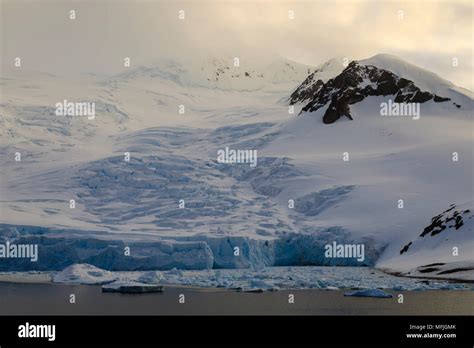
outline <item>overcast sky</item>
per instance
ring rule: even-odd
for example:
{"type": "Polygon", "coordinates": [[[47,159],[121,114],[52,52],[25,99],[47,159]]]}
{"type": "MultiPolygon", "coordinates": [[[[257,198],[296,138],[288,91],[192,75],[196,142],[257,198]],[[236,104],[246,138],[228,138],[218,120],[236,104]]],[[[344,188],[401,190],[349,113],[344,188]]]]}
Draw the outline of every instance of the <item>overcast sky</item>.
{"type": "Polygon", "coordinates": [[[233,1],[218,0],[210,1],[177,1],[89,0],[85,1],[1,0],[2,66],[5,75],[13,65],[13,57],[21,57],[24,68],[49,72],[62,75],[90,72],[109,75],[121,71],[124,57],[130,56],[133,64],[146,64],[162,56],[251,56],[255,59],[268,59],[280,55],[305,64],[316,65],[336,56],[361,59],[380,53],[391,53],[437,73],[459,85],[473,90],[473,6],[471,1],[454,0],[444,1],[365,1],[361,0],[327,1],[316,0],[296,1],[245,0],[233,1]],[[185,10],[185,20],[178,20],[178,10],[185,10]],[[70,20],[68,12],[76,9],[76,20],[70,20]],[[456,68],[452,63],[455,57],[460,61],[456,68]],[[289,10],[294,11],[294,19],[289,18],[289,10]]]}

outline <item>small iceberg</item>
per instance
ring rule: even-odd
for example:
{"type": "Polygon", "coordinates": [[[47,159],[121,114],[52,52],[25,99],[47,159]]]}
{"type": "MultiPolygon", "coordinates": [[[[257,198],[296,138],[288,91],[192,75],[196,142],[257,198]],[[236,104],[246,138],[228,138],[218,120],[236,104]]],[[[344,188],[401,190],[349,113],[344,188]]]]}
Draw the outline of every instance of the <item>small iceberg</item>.
{"type": "Polygon", "coordinates": [[[74,264],[67,267],[60,272],[56,273],[53,278],[53,282],[57,283],[70,284],[84,284],[88,285],[103,284],[111,283],[117,279],[116,275],[112,272],[101,269],[89,264],[74,264]]]}
{"type": "Polygon", "coordinates": [[[150,293],[163,292],[164,288],[163,286],[155,284],[139,283],[141,282],[129,281],[117,280],[117,281],[102,286],[102,292],[107,292],[130,293],[150,293]]]}
{"type": "Polygon", "coordinates": [[[385,298],[391,298],[394,296],[391,294],[386,292],[379,289],[366,289],[364,290],[357,290],[348,292],[344,294],[344,296],[361,297],[366,297],[385,298]]]}
{"type": "Polygon", "coordinates": [[[264,289],[258,288],[244,288],[240,291],[242,292],[253,293],[263,293],[264,291],[264,289]]]}
{"type": "Polygon", "coordinates": [[[254,289],[258,288],[264,290],[270,290],[274,288],[275,286],[269,282],[259,279],[252,279],[250,282],[250,288],[254,289]]]}

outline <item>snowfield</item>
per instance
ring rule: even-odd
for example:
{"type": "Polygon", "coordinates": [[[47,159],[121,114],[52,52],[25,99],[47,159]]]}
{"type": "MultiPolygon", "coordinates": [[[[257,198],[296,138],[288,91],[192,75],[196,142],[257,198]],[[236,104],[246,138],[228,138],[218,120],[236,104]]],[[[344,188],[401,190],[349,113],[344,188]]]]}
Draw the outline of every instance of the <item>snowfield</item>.
{"type": "MultiPolygon", "coordinates": [[[[380,116],[380,106],[394,96],[370,95],[350,107],[353,120],[343,117],[333,124],[323,124],[322,118],[328,106],[298,115],[309,99],[300,99],[291,114],[289,102],[294,91],[300,89],[307,97],[320,92],[319,79],[324,84],[342,73],[345,68],[337,58],[314,68],[281,59],[266,65],[255,65],[243,59],[236,68],[230,58],[199,61],[159,60],[155,66],[133,68],[113,77],[83,76],[73,82],[60,77],[25,71],[1,79],[2,96],[0,125],[2,165],[0,169],[0,241],[40,244],[38,263],[15,259],[0,262],[0,271],[61,270],[73,264],[89,264],[111,271],[198,270],[207,276],[230,269],[251,269],[255,280],[265,267],[321,265],[373,266],[402,275],[473,280],[474,248],[471,214],[467,213],[462,226],[431,236],[419,237],[432,218],[452,205],[473,212],[473,121],[472,94],[433,74],[393,56],[378,55],[358,64],[375,66],[412,81],[420,90],[451,99],[447,102],[426,101],[420,105],[420,119],[380,116]],[[95,102],[97,114],[93,121],[83,117],[55,116],[54,105],[64,99],[95,102]],[[258,150],[258,165],[217,163],[217,150],[228,148],[258,150]],[[362,263],[353,258],[326,258],[323,246],[333,243],[365,244],[365,259],[362,263]],[[433,263],[441,265],[430,273],[423,268],[433,263]],[[403,254],[399,252],[412,240],[412,246],[403,254]],[[128,246],[131,255],[123,254],[128,246]],[[20,152],[21,161],[14,160],[20,152]]],[[[228,283],[206,283],[226,287],[266,287],[262,284],[242,285],[229,278],[228,283]]],[[[204,282],[203,278],[186,273],[190,284],[204,282]]],[[[346,284],[334,281],[329,286],[352,287],[350,277],[346,284]]]]}

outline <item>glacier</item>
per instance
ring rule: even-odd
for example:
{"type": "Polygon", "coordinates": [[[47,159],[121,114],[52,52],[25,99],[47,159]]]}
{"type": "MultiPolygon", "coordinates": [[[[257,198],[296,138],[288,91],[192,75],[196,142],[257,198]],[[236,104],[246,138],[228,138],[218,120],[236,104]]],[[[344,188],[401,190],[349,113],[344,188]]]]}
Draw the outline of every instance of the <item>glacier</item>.
{"type": "Polygon", "coordinates": [[[167,238],[135,235],[127,241],[125,236],[117,235],[113,236],[109,233],[106,237],[99,233],[93,238],[89,236],[71,236],[75,231],[46,230],[42,228],[38,234],[35,226],[30,229],[26,226],[11,226],[1,225],[2,230],[16,231],[15,243],[31,244],[38,245],[39,252],[38,261],[33,263],[28,260],[4,260],[0,265],[0,271],[37,271],[60,270],[73,264],[86,263],[97,267],[116,271],[187,269],[191,270],[210,269],[238,269],[243,268],[260,269],[270,266],[340,265],[349,266],[373,266],[383,250],[379,249],[374,241],[363,239],[359,240],[369,247],[363,264],[353,258],[324,258],[325,245],[335,240],[341,243],[354,243],[349,234],[340,228],[331,228],[314,235],[292,233],[284,234],[275,239],[258,239],[245,236],[216,236],[202,235],[167,238]]]}
{"type": "MultiPolygon", "coordinates": [[[[0,271],[59,271],[72,265],[85,263],[110,271],[151,271],[155,270],[220,271],[225,269],[260,271],[267,267],[306,266],[360,266],[377,267],[394,273],[418,275],[425,265],[432,263],[469,263],[473,257],[463,250],[459,259],[446,258],[446,251],[454,245],[436,238],[418,241],[409,253],[399,256],[400,249],[410,241],[415,241],[431,218],[453,203],[472,209],[472,96],[430,73],[383,54],[364,62],[411,78],[426,90],[448,96],[463,107],[429,101],[422,104],[420,120],[378,117],[379,106],[388,100],[388,96],[369,96],[359,103],[351,104],[352,121],[343,119],[329,126],[320,122],[325,108],[297,115],[303,105],[296,103],[294,114],[289,112],[290,95],[310,76],[308,89],[317,90],[313,83],[319,79],[326,82],[344,70],[338,58],[318,67],[309,67],[282,59],[266,66],[249,66],[238,74],[226,59],[209,60],[188,65],[177,60],[157,62],[155,66],[136,68],[109,78],[87,76],[75,81],[39,73],[18,71],[12,78],[3,80],[0,128],[2,165],[0,169],[0,240],[39,244],[38,263],[18,259],[1,260],[0,271]],[[80,100],[95,101],[97,117],[93,120],[55,116],[53,107],[65,89],[80,100]],[[217,163],[216,152],[226,147],[258,150],[258,166],[217,163]],[[324,245],[332,242],[365,245],[365,260],[324,258],[324,245]],[[461,160],[453,164],[453,152],[458,152],[461,160]],[[405,209],[397,208],[398,199],[404,199],[405,209]],[[34,79],[36,88],[24,88],[34,79]],[[184,105],[186,112],[179,115],[179,105],[184,105]],[[349,162],[342,159],[346,152],[350,157],[349,162]],[[19,152],[22,160],[14,160],[19,152]],[[130,247],[130,256],[123,252],[130,247]]],[[[471,224],[466,224],[455,244],[472,245],[471,224]]],[[[450,266],[444,264],[440,272],[450,271],[450,266]]]]}

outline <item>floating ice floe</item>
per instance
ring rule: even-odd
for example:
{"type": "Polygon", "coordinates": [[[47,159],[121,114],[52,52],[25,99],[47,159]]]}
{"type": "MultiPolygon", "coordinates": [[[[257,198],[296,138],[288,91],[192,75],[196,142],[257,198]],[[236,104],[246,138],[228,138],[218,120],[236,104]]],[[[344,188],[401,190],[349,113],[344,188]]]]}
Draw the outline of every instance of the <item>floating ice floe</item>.
{"type": "Polygon", "coordinates": [[[164,287],[160,285],[143,283],[133,281],[129,281],[117,280],[117,281],[102,286],[102,292],[109,292],[132,293],[146,293],[159,292],[163,292],[164,287]]]}
{"type": "Polygon", "coordinates": [[[379,289],[367,289],[365,290],[358,290],[347,292],[343,295],[345,296],[358,297],[367,297],[386,298],[391,298],[394,296],[391,294],[386,292],[379,289]]]}
{"type": "Polygon", "coordinates": [[[310,289],[341,290],[348,289],[369,291],[366,289],[384,289],[400,291],[439,290],[472,290],[472,286],[468,284],[453,283],[437,280],[423,280],[411,278],[393,276],[368,267],[324,267],[316,266],[294,267],[268,267],[261,271],[253,271],[246,269],[192,270],[180,270],[176,269],[161,272],[153,271],[111,272],[86,264],[78,264],[68,267],[54,276],[53,281],[58,283],[79,284],[107,284],[117,281],[127,284],[131,282],[148,285],[189,286],[205,288],[220,288],[244,291],[270,291],[296,289],[310,289]]]}

